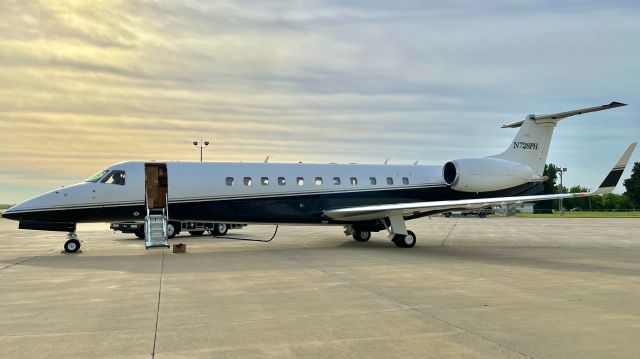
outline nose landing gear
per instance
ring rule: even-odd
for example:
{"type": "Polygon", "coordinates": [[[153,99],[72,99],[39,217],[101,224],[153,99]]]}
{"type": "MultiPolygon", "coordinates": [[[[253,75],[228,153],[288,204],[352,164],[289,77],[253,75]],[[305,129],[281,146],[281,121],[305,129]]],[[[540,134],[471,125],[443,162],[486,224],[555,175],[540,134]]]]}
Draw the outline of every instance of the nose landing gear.
{"type": "Polygon", "coordinates": [[[75,253],[80,249],[81,245],[75,232],[71,232],[67,235],[68,239],[64,245],[64,251],[67,253],[75,253]]]}

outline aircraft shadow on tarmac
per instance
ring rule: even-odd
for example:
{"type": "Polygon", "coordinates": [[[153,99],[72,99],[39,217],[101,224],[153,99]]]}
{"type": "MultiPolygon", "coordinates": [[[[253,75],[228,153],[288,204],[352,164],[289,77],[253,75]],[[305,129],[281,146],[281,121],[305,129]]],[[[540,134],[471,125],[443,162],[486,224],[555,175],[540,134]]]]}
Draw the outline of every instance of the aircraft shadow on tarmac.
{"type": "MultiPolygon", "coordinates": [[[[636,277],[640,275],[640,269],[617,267],[587,263],[571,262],[544,258],[549,254],[569,260],[593,256],[598,257],[602,251],[600,248],[586,247],[560,247],[556,245],[544,246],[518,246],[492,245],[484,246],[418,245],[414,248],[398,250],[393,244],[377,241],[362,243],[351,241],[338,246],[342,248],[355,248],[366,251],[380,251],[388,247],[391,251],[384,251],[385,255],[401,252],[399,256],[405,260],[409,258],[413,260],[418,259],[422,261],[435,260],[447,260],[453,264],[457,263],[472,262],[490,265],[524,267],[539,270],[549,270],[579,272],[594,272],[606,274],[636,277]]],[[[630,257],[626,260],[617,255],[629,251],[625,248],[620,248],[615,252],[607,247],[607,256],[615,257],[616,261],[637,265],[637,261],[630,257]]]]}
{"type": "MultiPolygon", "coordinates": [[[[616,276],[640,277],[640,269],[579,262],[581,258],[600,259],[606,251],[606,258],[615,258],[616,262],[626,264],[636,264],[634,260],[628,258],[628,249],[593,248],[546,246],[477,246],[463,246],[419,244],[410,249],[400,249],[384,240],[374,240],[364,243],[349,241],[336,244],[335,240],[321,243],[315,241],[311,243],[301,242],[300,247],[292,246],[290,241],[286,246],[263,243],[246,242],[247,246],[238,246],[236,241],[200,236],[197,240],[200,245],[197,252],[175,255],[169,248],[165,250],[165,270],[167,270],[166,262],[183,263],[191,261],[202,261],[198,269],[169,266],[171,272],[208,272],[206,262],[217,264],[213,272],[222,266],[229,271],[253,271],[292,268],[353,267],[365,260],[386,265],[395,263],[428,267],[430,261],[441,263],[445,261],[455,269],[457,265],[465,269],[474,264],[527,268],[541,270],[586,273],[592,272],[616,276]],[[209,238],[215,246],[208,249],[202,246],[209,238]],[[358,256],[357,264],[349,264],[349,257],[358,256]],[[234,248],[227,247],[225,243],[234,243],[234,248]],[[559,259],[549,259],[550,255],[559,259]],[[259,261],[251,259],[260,257],[259,261]]],[[[80,270],[97,270],[155,274],[159,272],[163,252],[156,249],[145,251],[143,241],[134,237],[113,239],[116,243],[135,246],[128,254],[103,255],[99,248],[91,249],[87,252],[72,255],[56,252],[52,255],[37,256],[18,265],[80,270]]]]}

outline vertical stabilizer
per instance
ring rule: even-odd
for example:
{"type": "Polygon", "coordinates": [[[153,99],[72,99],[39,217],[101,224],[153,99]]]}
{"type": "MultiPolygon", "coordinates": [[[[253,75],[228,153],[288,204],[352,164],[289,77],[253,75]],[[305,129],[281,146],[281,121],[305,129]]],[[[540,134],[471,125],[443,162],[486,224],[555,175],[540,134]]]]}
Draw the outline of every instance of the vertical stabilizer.
{"type": "Polygon", "coordinates": [[[535,175],[542,176],[543,174],[546,161],[551,140],[556,123],[552,122],[549,123],[537,124],[533,115],[529,115],[522,123],[516,136],[508,148],[502,153],[490,157],[514,161],[529,166],[535,175]]]}

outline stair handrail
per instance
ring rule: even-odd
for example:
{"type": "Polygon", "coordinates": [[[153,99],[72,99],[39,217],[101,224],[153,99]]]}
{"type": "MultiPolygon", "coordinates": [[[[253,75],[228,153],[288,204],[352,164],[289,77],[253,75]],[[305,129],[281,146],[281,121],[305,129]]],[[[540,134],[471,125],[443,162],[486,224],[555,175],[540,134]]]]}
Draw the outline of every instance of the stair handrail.
{"type": "Polygon", "coordinates": [[[165,193],[166,198],[165,202],[166,214],[167,221],[169,218],[169,208],[168,193],[165,193]]]}
{"type": "Polygon", "coordinates": [[[163,207],[162,212],[162,216],[163,232],[164,238],[167,239],[167,228],[168,222],[166,217],[165,216],[165,210],[163,207]]]}
{"type": "Polygon", "coordinates": [[[147,215],[148,217],[150,213],[149,209],[148,205],[149,207],[148,200],[148,196],[146,192],[145,190],[145,204],[147,215]]]}
{"type": "Polygon", "coordinates": [[[150,221],[149,217],[150,213],[148,205],[148,196],[146,192],[145,190],[145,205],[146,209],[145,226],[145,244],[151,236],[151,228],[150,221]]]}

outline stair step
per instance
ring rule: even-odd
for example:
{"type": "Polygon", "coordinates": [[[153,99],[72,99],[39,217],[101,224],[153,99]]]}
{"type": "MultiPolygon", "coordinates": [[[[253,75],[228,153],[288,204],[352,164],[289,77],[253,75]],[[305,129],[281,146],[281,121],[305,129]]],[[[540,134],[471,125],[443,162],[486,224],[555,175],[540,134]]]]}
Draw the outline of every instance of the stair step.
{"type": "Polygon", "coordinates": [[[147,229],[145,232],[145,246],[148,250],[148,248],[169,247],[168,239],[165,233],[166,233],[167,219],[161,214],[149,214],[145,219],[145,226],[147,229]]]}

